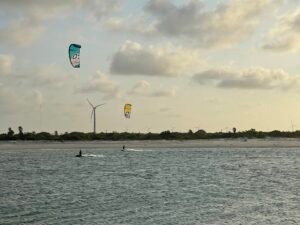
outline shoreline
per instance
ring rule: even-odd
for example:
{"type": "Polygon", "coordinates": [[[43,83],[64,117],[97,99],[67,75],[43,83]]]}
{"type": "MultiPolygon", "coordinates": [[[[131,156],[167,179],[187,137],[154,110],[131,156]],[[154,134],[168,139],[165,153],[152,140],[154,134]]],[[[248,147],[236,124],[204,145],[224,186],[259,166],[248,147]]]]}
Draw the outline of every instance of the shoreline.
{"type": "Polygon", "coordinates": [[[31,145],[37,147],[41,145],[45,146],[63,146],[67,148],[69,147],[84,148],[88,145],[89,148],[120,148],[124,145],[130,148],[293,148],[300,147],[300,138],[266,138],[264,139],[230,139],[190,140],[135,140],[113,141],[63,141],[65,142],[52,141],[0,141],[0,146],[6,146],[25,145],[23,146],[31,145]]]}

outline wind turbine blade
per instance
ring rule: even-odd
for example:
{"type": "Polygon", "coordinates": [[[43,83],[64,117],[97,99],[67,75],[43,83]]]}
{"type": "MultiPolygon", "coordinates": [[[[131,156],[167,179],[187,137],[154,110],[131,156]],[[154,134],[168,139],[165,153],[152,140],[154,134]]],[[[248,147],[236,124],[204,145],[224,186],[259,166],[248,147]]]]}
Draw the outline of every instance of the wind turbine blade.
{"type": "Polygon", "coordinates": [[[91,113],[91,120],[92,120],[94,112],[94,108],[91,113]]]}
{"type": "Polygon", "coordinates": [[[94,107],[96,108],[100,106],[107,104],[105,103],[101,104],[100,104],[94,107]]]}
{"type": "Polygon", "coordinates": [[[94,108],[94,107],[91,102],[87,99],[86,99],[92,108],[94,108]]]}

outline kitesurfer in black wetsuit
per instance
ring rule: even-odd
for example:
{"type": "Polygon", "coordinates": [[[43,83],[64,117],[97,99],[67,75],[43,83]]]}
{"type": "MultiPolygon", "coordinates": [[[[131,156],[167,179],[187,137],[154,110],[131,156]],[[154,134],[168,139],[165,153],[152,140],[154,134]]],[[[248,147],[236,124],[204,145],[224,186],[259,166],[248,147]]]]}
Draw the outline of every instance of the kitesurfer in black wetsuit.
{"type": "Polygon", "coordinates": [[[123,145],[122,151],[125,151],[125,145],[123,145]]]}
{"type": "Polygon", "coordinates": [[[82,157],[82,152],[80,148],[79,154],[75,156],[78,157],[82,157]]]}

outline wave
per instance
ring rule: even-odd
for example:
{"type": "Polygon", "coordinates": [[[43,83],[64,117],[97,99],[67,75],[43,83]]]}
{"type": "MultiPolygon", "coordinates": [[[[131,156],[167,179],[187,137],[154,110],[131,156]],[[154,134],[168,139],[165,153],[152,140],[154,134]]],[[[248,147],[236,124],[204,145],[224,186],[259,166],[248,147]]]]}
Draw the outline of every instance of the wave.
{"type": "Polygon", "coordinates": [[[106,157],[103,155],[89,154],[88,154],[83,154],[82,157],[106,157]]]}
{"type": "Polygon", "coordinates": [[[150,150],[136,149],[128,148],[126,149],[124,150],[126,151],[130,151],[137,152],[141,152],[152,151],[150,150]]]}

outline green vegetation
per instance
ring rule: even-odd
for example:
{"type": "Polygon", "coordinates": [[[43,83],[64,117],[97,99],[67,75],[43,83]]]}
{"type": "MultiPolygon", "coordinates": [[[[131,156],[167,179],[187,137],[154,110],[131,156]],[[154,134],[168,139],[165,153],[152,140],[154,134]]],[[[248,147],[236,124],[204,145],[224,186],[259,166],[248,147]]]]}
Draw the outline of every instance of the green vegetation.
{"type": "Polygon", "coordinates": [[[232,132],[221,132],[209,133],[201,129],[195,132],[191,130],[185,133],[183,132],[172,132],[168,130],[160,133],[132,133],[124,132],[120,133],[116,132],[106,133],[102,132],[94,134],[94,133],[73,132],[60,134],[56,131],[52,134],[45,132],[35,133],[37,132],[23,132],[23,129],[20,125],[18,128],[18,133],[16,133],[9,127],[7,133],[0,134],[0,141],[13,140],[28,140],[33,141],[37,140],[54,141],[80,141],[103,140],[110,140],[114,141],[121,140],[185,140],[208,139],[222,139],[245,138],[249,139],[254,138],[280,137],[289,138],[300,138],[300,131],[296,131],[292,132],[275,130],[270,132],[257,131],[254,129],[243,131],[237,131],[236,128],[233,128],[232,132]]]}

